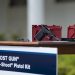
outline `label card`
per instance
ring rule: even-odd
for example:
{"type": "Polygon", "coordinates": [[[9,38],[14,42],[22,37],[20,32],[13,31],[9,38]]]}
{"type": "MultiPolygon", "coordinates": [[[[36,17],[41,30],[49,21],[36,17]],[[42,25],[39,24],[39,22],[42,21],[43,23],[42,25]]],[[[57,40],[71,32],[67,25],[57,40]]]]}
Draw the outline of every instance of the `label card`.
{"type": "Polygon", "coordinates": [[[7,75],[5,74],[10,75],[56,75],[57,65],[57,48],[53,48],[39,47],[31,47],[17,46],[0,46],[0,74],[3,75],[7,75]]]}

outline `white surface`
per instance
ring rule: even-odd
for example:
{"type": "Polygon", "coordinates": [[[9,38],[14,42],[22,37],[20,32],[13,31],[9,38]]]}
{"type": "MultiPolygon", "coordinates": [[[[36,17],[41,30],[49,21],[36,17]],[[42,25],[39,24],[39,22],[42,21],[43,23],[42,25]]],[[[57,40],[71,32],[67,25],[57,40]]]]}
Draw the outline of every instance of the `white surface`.
{"type": "Polygon", "coordinates": [[[34,25],[45,24],[45,0],[26,0],[28,1],[28,5],[27,8],[28,6],[27,10],[28,8],[27,12],[28,18],[28,22],[27,22],[28,24],[27,29],[28,29],[27,33],[28,31],[27,36],[28,34],[28,38],[31,42],[32,40],[32,25],[34,25]]]}
{"type": "Polygon", "coordinates": [[[4,71],[1,70],[0,73],[0,75],[42,75],[40,74],[36,74],[28,73],[24,73],[16,72],[4,71]]]}
{"type": "Polygon", "coordinates": [[[4,50],[13,51],[19,51],[23,52],[21,51],[26,52],[33,52],[40,53],[44,53],[57,54],[57,48],[53,48],[43,47],[30,47],[18,46],[0,46],[0,50],[4,50]]]}

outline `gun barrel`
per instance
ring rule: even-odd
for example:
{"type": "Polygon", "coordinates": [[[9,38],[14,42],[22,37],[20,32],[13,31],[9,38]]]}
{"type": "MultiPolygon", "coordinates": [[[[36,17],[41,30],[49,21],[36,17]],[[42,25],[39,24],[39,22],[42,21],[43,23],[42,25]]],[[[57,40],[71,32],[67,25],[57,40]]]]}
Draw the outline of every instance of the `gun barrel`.
{"type": "Polygon", "coordinates": [[[55,34],[50,30],[48,29],[46,25],[41,26],[43,27],[45,31],[44,32],[49,35],[49,37],[57,41],[60,41],[62,39],[57,38],[55,34]]]}

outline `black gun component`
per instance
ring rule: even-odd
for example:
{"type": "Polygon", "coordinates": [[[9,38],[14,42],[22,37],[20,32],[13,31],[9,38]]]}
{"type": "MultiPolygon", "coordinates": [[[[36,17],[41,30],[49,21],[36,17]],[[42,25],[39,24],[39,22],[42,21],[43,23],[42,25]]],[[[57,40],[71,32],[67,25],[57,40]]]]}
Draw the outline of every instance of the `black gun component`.
{"type": "Polygon", "coordinates": [[[34,37],[37,41],[41,41],[46,35],[49,35],[49,38],[53,39],[55,41],[60,41],[60,39],[56,37],[54,33],[50,30],[48,29],[46,25],[41,25],[41,29],[34,37]]]}

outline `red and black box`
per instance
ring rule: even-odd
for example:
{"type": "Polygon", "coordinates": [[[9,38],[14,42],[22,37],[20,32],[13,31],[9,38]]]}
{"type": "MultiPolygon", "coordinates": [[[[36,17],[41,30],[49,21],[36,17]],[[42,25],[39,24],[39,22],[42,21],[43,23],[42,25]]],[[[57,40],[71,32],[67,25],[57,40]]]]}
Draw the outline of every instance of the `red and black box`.
{"type": "MultiPolygon", "coordinates": [[[[61,38],[62,34],[61,36],[62,27],[61,26],[53,25],[47,25],[48,30],[51,30],[57,38],[61,38]]],[[[34,36],[41,30],[41,25],[32,25],[32,41],[37,41],[34,36]]],[[[49,35],[48,35],[44,37],[43,38],[41,41],[52,41],[54,40],[50,39],[49,35]]]]}

